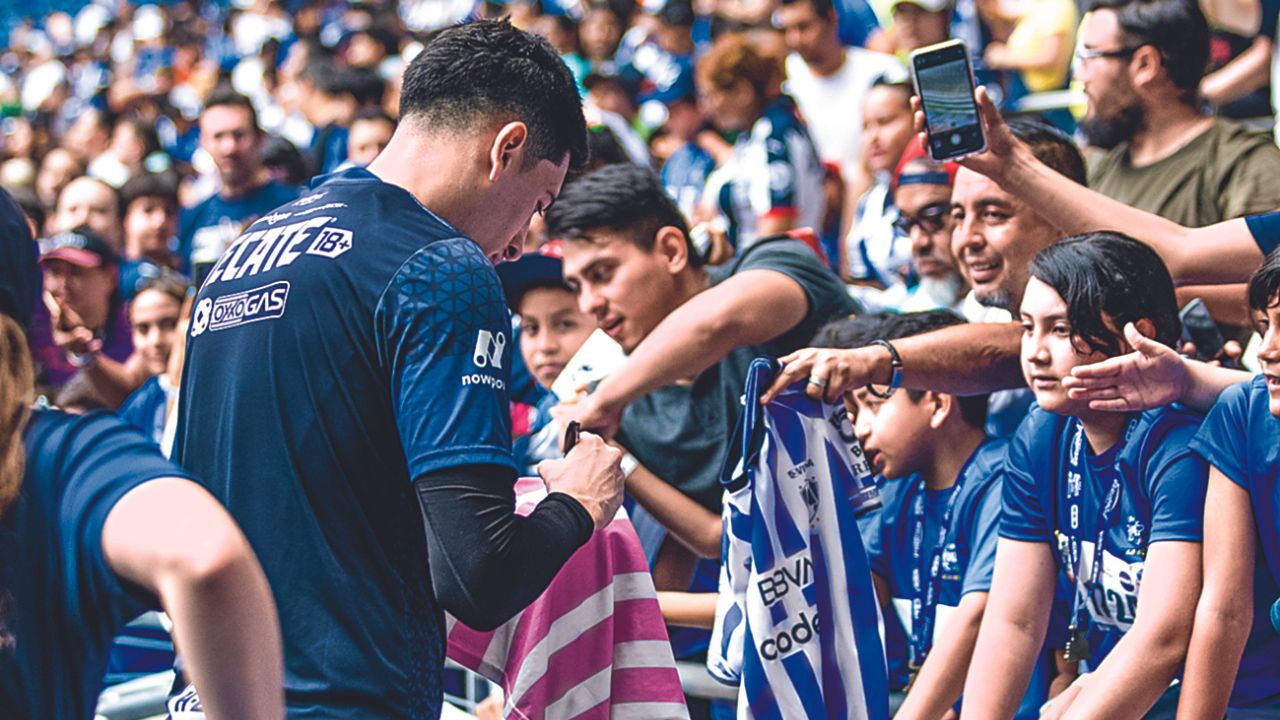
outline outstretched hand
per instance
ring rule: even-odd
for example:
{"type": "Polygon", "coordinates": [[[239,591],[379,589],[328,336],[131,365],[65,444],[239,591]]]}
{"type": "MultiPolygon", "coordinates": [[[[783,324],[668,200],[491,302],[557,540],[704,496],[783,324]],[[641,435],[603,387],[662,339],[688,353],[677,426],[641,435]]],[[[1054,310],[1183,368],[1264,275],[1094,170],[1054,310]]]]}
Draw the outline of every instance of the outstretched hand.
{"type": "Polygon", "coordinates": [[[811,398],[834,402],[846,392],[876,382],[887,382],[888,378],[877,376],[877,372],[883,373],[878,362],[878,355],[887,352],[877,345],[850,349],[806,348],[779,359],[785,365],[761,399],[762,404],[766,404],[791,385],[800,381],[806,381],[805,393],[811,398]]]}
{"type": "Polygon", "coordinates": [[[1071,376],[1062,380],[1070,398],[1088,400],[1090,409],[1104,411],[1129,412],[1149,409],[1180,401],[1188,385],[1188,374],[1182,357],[1171,348],[1144,335],[1130,322],[1124,329],[1125,338],[1134,349],[1131,353],[1073,369],[1071,376]]]}
{"type": "MultiPolygon", "coordinates": [[[[989,96],[985,87],[979,85],[974,95],[987,144],[987,150],[959,159],[958,164],[998,181],[1014,155],[1021,150],[1022,144],[1012,133],[989,96]]],[[[916,96],[911,99],[915,128],[924,147],[928,147],[925,116],[920,98],[916,96]]]]}

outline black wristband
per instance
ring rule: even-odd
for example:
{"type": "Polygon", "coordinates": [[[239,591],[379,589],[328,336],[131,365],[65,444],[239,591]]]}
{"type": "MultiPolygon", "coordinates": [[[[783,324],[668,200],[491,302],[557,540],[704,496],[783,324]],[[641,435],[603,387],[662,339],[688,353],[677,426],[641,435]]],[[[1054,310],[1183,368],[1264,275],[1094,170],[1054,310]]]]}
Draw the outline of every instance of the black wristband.
{"type": "Polygon", "coordinates": [[[889,399],[893,394],[901,385],[903,370],[903,365],[900,355],[894,347],[889,341],[882,339],[877,339],[870,344],[877,345],[887,348],[891,356],[892,375],[888,390],[883,392],[879,391],[871,384],[867,384],[867,390],[873,395],[882,399],[889,399]]]}

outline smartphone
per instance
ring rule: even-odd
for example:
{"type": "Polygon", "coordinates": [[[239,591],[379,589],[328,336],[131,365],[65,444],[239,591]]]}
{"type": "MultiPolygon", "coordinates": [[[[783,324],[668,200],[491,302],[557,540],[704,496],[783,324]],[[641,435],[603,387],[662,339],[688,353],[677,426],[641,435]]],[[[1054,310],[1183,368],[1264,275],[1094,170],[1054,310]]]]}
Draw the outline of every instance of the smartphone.
{"type": "Polygon", "coordinates": [[[930,157],[940,161],[959,158],[986,150],[986,142],[975,98],[975,84],[971,61],[966,45],[957,39],[915,50],[911,55],[911,70],[916,93],[921,99],[925,116],[930,157]]]}
{"type": "Polygon", "coordinates": [[[1225,341],[1216,323],[1202,300],[1194,297],[1179,313],[1182,326],[1181,341],[1193,343],[1196,349],[1195,358],[1204,361],[1218,359],[1225,341]]]}

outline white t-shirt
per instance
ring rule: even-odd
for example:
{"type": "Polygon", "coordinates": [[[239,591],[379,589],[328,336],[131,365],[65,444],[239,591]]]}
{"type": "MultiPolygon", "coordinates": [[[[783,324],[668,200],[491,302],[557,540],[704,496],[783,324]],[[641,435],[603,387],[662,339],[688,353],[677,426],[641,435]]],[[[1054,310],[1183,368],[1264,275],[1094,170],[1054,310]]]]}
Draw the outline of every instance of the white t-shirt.
{"type": "Polygon", "coordinates": [[[786,92],[796,100],[822,161],[838,165],[846,178],[860,160],[860,141],[864,100],[875,80],[884,74],[904,80],[908,77],[902,64],[893,56],[860,48],[846,48],[846,61],[834,75],[827,77],[816,76],[800,56],[793,53],[786,58],[786,92]]]}

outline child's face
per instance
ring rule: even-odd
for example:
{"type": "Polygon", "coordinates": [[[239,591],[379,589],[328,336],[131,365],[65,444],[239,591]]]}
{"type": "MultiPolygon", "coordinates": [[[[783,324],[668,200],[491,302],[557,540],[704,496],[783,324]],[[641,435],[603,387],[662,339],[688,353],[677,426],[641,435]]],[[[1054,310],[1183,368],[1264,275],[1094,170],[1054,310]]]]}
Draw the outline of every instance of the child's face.
{"type": "Polygon", "coordinates": [[[1024,330],[1021,347],[1021,364],[1024,377],[1034,393],[1038,404],[1045,410],[1063,415],[1078,415],[1088,407],[1079,401],[1070,399],[1061,382],[1075,367],[1097,362],[1108,357],[1102,352],[1081,352],[1072,336],[1072,327],[1068,318],[1066,303],[1052,287],[1032,276],[1027,285],[1021,307],[1021,319],[1024,330]]]}
{"type": "Polygon", "coordinates": [[[520,301],[519,312],[521,320],[520,349],[525,362],[536,380],[544,387],[550,387],[595,328],[595,322],[579,309],[574,295],[565,289],[546,287],[527,290],[520,301]]]}
{"type": "Polygon", "coordinates": [[[925,459],[931,445],[927,441],[927,435],[933,431],[930,423],[935,407],[929,394],[922,395],[918,400],[912,399],[907,390],[901,388],[886,400],[874,396],[863,387],[851,393],[856,412],[852,418],[855,434],[862,445],[872,472],[880,474],[889,479],[900,479],[920,470],[925,466],[925,459]]]}
{"type": "Polygon", "coordinates": [[[1265,313],[1253,312],[1258,331],[1263,336],[1258,358],[1259,368],[1265,376],[1270,400],[1269,409],[1273,417],[1280,417],[1280,303],[1280,296],[1272,299],[1273,304],[1268,307],[1265,313]]]}

